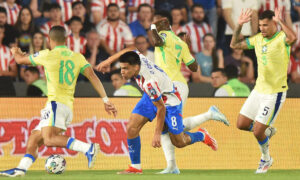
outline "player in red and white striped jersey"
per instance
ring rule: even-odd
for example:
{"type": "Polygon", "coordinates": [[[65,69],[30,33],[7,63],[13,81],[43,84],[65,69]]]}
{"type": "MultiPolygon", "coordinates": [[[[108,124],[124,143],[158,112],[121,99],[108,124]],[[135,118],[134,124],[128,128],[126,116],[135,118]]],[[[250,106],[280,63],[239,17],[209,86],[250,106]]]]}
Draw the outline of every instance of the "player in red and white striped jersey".
{"type": "Polygon", "coordinates": [[[281,9],[281,18],[284,19],[284,20],[291,29],[292,27],[292,22],[290,14],[291,12],[290,13],[291,8],[291,4],[290,0],[259,0],[260,2],[261,7],[260,12],[262,12],[266,10],[270,10],[274,11],[277,8],[281,9]]]}
{"type": "Polygon", "coordinates": [[[109,4],[113,3],[117,4],[120,9],[121,15],[121,19],[125,21],[125,2],[122,0],[92,0],[91,5],[91,10],[92,14],[91,19],[92,22],[97,25],[102,20],[106,18],[107,16],[107,8],[109,4]]]}
{"type": "Polygon", "coordinates": [[[62,10],[62,18],[63,22],[65,22],[69,20],[72,16],[72,3],[78,1],[83,1],[81,0],[56,0],[57,3],[62,7],[61,12],[62,10]]]}
{"type": "Polygon", "coordinates": [[[66,30],[67,33],[70,34],[70,31],[68,26],[62,21],[62,17],[61,8],[59,4],[55,3],[53,4],[51,4],[50,11],[50,21],[49,21],[42,26],[40,30],[46,37],[48,37],[50,29],[54,26],[58,25],[63,26],[66,30]]]}
{"type": "Polygon", "coordinates": [[[113,54],[123,49],[124,45],[129,46],[134,44],[132,34],[128,25],[121,20],[120,19],[119,7],[115,4],[110,4],[107,9],[108,9],[108,18],[99,23],[96,28],[97,31],[100,35],[101,43],[107,52],[108,53],[112,55],[113,54]]]}
{"type": "Polygon", "coordinates": [[[128,24],[133,22],[138,19],[137,15],[138,7],[142,4],[146,3],[153,7],[154,9],[154,1],[156,0],[129,0],[127,3],[128,9],[127,22],[128,24]]]}
{"type": "Polygon", "coordinates": [[[68,36],[66,44],[72,51],[77,52],[83,54],[85,54],[86,49],[86,45],[87,41],[85,37],[81,36],[80,37],[80,32],[83,26],[82,22],[80,18],[76,16],[74,16],[69,20],[69,24],[72,34],[68,36]]]}
{"type": "Polygon", "coordinates": [[[202,40],[205,34],[210,33],[212,33],[212,29],[211,28],[204,20],[205,15],[204,10],[202,6],[194,6],[192,9],[192,19],[194,20],[184,26],[184,30],[190,35],[191,43],[191,52],[195,54],[202,51],[203,47],[203,40],[202,40]]]}
{"type": "Polygon", "coordinates": [[[16,23],[20,10],[22,7],[14,2],[16,1],[14,0],[9,0],[11,1],[7,1],[0,4],[0,6],[4,7],[6,9],[7,13],[7,24],[12,25],[14,25],[16,23]]]}

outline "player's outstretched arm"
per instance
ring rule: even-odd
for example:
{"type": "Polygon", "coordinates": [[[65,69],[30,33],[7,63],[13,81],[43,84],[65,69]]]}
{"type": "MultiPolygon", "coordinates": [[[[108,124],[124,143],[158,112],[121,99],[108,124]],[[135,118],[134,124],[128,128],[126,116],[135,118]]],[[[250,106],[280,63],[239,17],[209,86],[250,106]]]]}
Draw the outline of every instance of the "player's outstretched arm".
{"type": "Polygon", "coordinates": [[[103,61],[97,65],[96,70],[101,72],[104,73],[110,72],[110,65],[118,60],[121,55],[129,51],[132,51],[136,49],[134,46],[129,46],[131,47],[128,47],[118,52],[111,56],[107,59],[104,61],[103,61]]]}
{"type": "Polygon", "coordinates": [[[157,28],[156,30],[156,26],[155,24],[151,24],[152,39],[154,43],[154,46],[156,46],[160,47],[164,45],[164,40],[158,33],[157,28]]]}
{"type": "Polygon", "coordinates": [[[161,138],[160,137],[163,130],[163,128],[165,120],[166,108],[162,99],[152,103],[157,107],[157,122],[155,131],[152,143],[152,145],[154,148],[161,147],[161,141],[160,143],[161,138]]]}
{"type": "Polygon", "coordinates": [[[247,44],[245,40],[242,40],[238,37],[240,37],[243,24],[249,22],[251,19],[252,14],[252,10],[250,9],[246,9],[244,12],[243,8],[240,17],[239,15],[238,22],[238,26],[235,28],[230,45],[231,48],[236,49],[248,49],[248,48],[247,44]]]}
{"type": "Polygon", "coordinates": [[[85,67],[84,73],[83,73],[86,78],[88,78],[92,85],[99,95],[103,100],[106,112],[109,114],[113,114],[115,118],[117,114],[117,111],[115,107],[109,100],[107,97],[105,90],[101,82],[97,76],[95,74],[92,68],[91,67],[87,67],[86,69],[85,67]]]}
{"type": "Polygon", "coordinates": [[[20,48],[14,47],[12,48],[11,49],[12,55],[13,55],[16,62],[18,64],[31,65],[31,62],[28,55],[25,54],[27,53],[22,52],[20,48]]]}

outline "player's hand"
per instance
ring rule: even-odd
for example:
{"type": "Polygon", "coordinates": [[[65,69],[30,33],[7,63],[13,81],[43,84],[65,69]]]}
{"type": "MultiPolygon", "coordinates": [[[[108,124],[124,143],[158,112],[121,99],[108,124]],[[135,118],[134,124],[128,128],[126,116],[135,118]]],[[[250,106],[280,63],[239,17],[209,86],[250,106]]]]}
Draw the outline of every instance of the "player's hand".
{"type": "Polygon", "coordinates": [[[274,17],[273,15],[273,19],[276,23],[280,23],[278,22],[282,21],[281,16],[282,8],[275,8],[274,14],[276,15],[274,17]]]}
{"type": "Polygon", "coordinates": [[[105,109],[106,112],[111,115],[112,113],[115,118],[117,115],[117,110],[114,105],[115,104],[110,103],[112,102],[106,102],[108,103],[104,103],[105,109]]]}
{"type": "Polygon", "coordinates": [[[103,73],[107,73],[110,72],[110,66],[111,64],[108,60],[108,59],[104,61],[97,65],[96,69],[98,70],[96,71],[99,71],[103,73]]]}
{"type": "Polygon", "coordinates": [[[248,22],[252,19],[251,18],[253,12],[252,9],[246,9],[245,12],[243,8],[241,12],[241,13],[238,19],[238,23],[239,25],[243,25],[243,24],[248,22]]]}
{"type": "Polygon", "coordinates": [[[160,148],[161,146],[161,134],[155,133],[153,138],[152,145],[154,148],[160,148]]]}

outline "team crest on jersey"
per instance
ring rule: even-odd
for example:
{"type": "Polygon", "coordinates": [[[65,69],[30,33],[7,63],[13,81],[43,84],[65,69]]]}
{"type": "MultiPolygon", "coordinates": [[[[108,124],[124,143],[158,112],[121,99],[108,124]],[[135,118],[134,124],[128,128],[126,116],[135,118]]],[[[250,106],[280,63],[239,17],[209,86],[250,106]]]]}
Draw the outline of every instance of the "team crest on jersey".
{"type": "Polygon", "coordinates": [[[33,57],[37,57],[39,54],[39,52],[37,52],[33,54],[33,57]]]}
{"type": "Polygon", "coordinates": [[[265,44],[262,48],[262,53],[267,53],[267,46],[265,44]]]}

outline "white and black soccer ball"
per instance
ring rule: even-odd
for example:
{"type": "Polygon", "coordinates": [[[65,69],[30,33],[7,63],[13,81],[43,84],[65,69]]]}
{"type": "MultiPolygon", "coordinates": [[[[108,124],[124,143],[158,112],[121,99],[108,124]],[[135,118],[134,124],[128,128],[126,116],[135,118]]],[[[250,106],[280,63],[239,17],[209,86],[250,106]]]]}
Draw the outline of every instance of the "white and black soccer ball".
{"type": "Polygon", "coordinates": [[[45,163],[45,168],[48,173],[53,174],[62,174],[64,171],[66,167],[66,160],[60,155],[52,155],[48,157],[45,163]]]}

